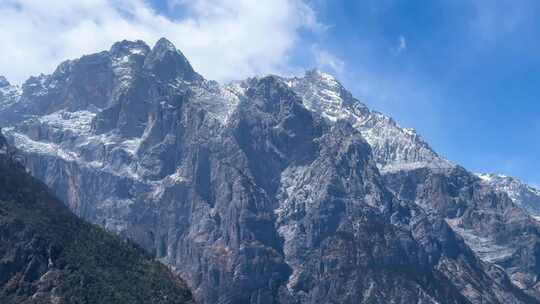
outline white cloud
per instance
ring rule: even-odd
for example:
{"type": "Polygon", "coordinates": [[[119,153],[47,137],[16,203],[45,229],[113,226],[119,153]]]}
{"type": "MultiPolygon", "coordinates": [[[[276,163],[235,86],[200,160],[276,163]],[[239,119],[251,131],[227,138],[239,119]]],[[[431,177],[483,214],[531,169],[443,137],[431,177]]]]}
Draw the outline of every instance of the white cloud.
{"type": "Polygon", "coordinates": [[[50,73],[61,61],[90,53],[108,49],[113,42],[125,39],[141,39],[152,45],[159,37],[167,37],[187,56],[198,72],[211,79],[226,80],[265,73],[279,73],[286,70],[288,55],[300,41],[300,30],[305,29],[315,32],[324,31],[324,26],[319,23],[312,8],[302,0],[196,0],[192,1],[170,0],[170,7],[185,12],[183,19],[173,20],[158,13],[144,0],[2,0],[0,4],[0,35],[2,42],[0,53],[0,72],[15,82],[23,82],[28,76],[42,72],[50,73]]]}
{"type": "Polygon", "coordinates": [[[323,69],[330,68],[334,74],[335,72],[339,77],[342,73],[343,75],[345,62],[333,54],[317,45],[312,45],[312,53],[314,57],[317,67],[323,69]]]}
{"type": "Polygon", "coordinates": [[[398,39],[398,43],[397,52],[399,53],[404,51],[407,50],[407,42],[406,38],[402,35],[400,35],[398,39]]]}
{"type": "Polygon", "coordinates": [[[397,40],[397,45],[391,49],[395,54],[398,54],[406,51],[408,46],[407,45],[407,38],[404,37],[406,36],[400,35],[399,36],[397,40]]]}

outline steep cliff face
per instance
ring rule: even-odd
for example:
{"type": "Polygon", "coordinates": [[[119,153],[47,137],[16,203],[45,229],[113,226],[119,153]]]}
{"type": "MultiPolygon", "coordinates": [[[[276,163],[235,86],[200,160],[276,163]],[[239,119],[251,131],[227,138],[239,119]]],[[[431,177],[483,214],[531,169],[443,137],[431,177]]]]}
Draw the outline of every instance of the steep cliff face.
{"type": "Polygon", "coordinates": [[[538,271],[540,231],[537,222],[511,201],[507,194],[495,190],[482,182],[475,176],[460,167],[450,170],[435,171],[427,169],[397,172],[385,175],[386,184],[390,186],[401,199],[414,201],[434,217],[444,218],[454,231],[463,237],[465,241],[483,261],[503,267],[516,285],[533,295],[538,296],[538,282],[537,275],[538,271]]]}
{"type": "Polygon", "coordinates": [[[191,293],[186,284],[157,262],[153,261],[141,250],[115,236],[110,235],[98,227],[85,223],[74,215],[59,201],[50,192],[43,183],[36,180],[24,171],[24,167],[18,163],[14,149],[8,146],[4,138],[0,132],[0,303],[7,303],[178,303],[193,303],[191,293]]]}
{"type": "Polygon", "coordinates": [[[375,159],[385,181],[385,185],[400,199],[413,202],[420,207],[432,217],[444,219],[456,233],[462,236],[470,247],[483,261],[503,267],[510,275],[513,282],[531,294],[538,296],[539,288],[537,261],[540,256],[537,248],[539,235],[538,224],[528,214],[535,216],[540,205],[538,191],[512,178],[489,175],[475,175],[437,155],[414,130],[400,128],[393,120],[379,113],[373,112],[356,100],[331,76],[315,71],[310,71],[304,77],[285,79],[300,97],[302,96],[308,108],[332,120],[345,119],[361,132],[372,148],[375,159]]]}
{"type": "MultiPolygon", "coordinates": [[[[452,213],[432,210],[450,208],[434,199],[455,195],[443,186],[438,197],[436,184],[421,176],[415,179],[408,172],[427,170],[427,175],[460,169],[439,156],[412,130],[402,129],[383,114],[372,112],[352,97],[334,78],[316,71],[308,72],[305,77],[289,79],[273,76],[249,79],[224,86],[206,80],[196,73],[184,56],[163,38],[151,49],[142,42],[119,42],[108,51],[64,63],[51,75],[29,80],[14,104],[0,112],[9,140],[24,152],[26,168],[49,186],[78,215],[133,240],[186,278],[201,303],[533,303],[537,302],[514,285],[504,271],[482,256],[452,220],[452,213]],[[418,189],[431,189],[421,196],[418,189]]],[[[494,209],[504,214],[514,206],[505,196],[495,197],[494,209]]],[[[535,238],[537,226],[523,215],[523,225],[535,238]]],[[[478,210],[479,203],[464,200],[472,215],[478,210]]],[[[465,189],[479,180],[471,179],[460,184],[459,189],[465,189]]],[[[512,266],[501,264],[513,275],[512,266]]],[[[534,272],[528,263],[526,275],[534,272]]],[[[481,205],[490,211],[489,202],[481,205]]],[[[525,238],[518,242],[525,247],[525,238]]]]}

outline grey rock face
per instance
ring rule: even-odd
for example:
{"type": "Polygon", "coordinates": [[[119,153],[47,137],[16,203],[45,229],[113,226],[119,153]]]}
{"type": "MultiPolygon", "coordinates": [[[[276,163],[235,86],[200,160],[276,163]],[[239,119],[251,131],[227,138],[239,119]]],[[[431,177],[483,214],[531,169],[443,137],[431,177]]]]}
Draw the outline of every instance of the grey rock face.
{"type": "Polygon", "coordinates": [[[484,175],[480,180],[473,174],[455,165],[436,154],[413,130],[400,128],[389,118],[379,113],[372,112],[356,100],[332,77],[321,72],[313,71],[308,73],[303,77],[286,80],[291,86],[305,101],[309,108],[331,120],[343,118],[352,123],[362,134],[371,145],[377,164],[385,179],[385,183],[400,199],[412,201],[426,211],[431,217],[442,218],[449,223],[455,232],[461,235],[480,258],[489,263],[495,263],[507,270],[515,284],[535,295],[538,291],[537,272],[535,268],[538,224],[515,206],[520,206],[534,216],[538,191],[513,179],[484,175]],[[466,209],[470,218],[466,220],[463,216],[466,209]],[[475,227],[469,227],[463,222],[467,222],[475,227]],[[525,262],[522,256],[528,256],[525,262]],[[507,263],[508,259],[515,262],[507,263]],[[522,232],[524,237],[518,237],[522,232]]]}
{"type": "Polygon", "coordinates": [[[516,178],[498,174],[476,174],[484,183],[501,192],[506,193],[515,204],[519,206],[538,219],[540,218],[540,190],[530,186],[516,178]]]}
{"type": "Polygon", "coordinates": [[[386,182],[401,199],[414,201],[433,217],[442,218],[459,234],[484,262],[491,263],[503,268],[509,275],[513,283],[537,298],[538,291],[537,267],[540,254],[538,250],[540,242],[540,232],[538,223],[520,208],[513,203],[507,194],[495,190],[472,174],[457,166],[455,169],[436,172],[428,169],[421,169],[391,173],[385,175],[386,182]]]}
{"type": "Polygon", "coordinates": [[[0,76],[0,88],[4,88],[5,87],[10,86],[10,84],[7,79],[3,76],[0,76]]]}
{"type": "Polygon", "coordinates": [[[159,81],[168,81],[178,79],[189,81],[202,80],[202,79],[193,69],[188,61],[184,56],[171,42],[164,38],[161,38],[156,44],[152,50],[145,59],[144,68],[152,72],[159,81]]]}
{"type": "MultiPolygon", "coordinates": [[[[453,205],[455,192],[464,192],[480,182],[464,171],[455,190],[439,181],[459,168],[438,156],[415,132],[400,127],[382,114],[373,112],[353,98],[335,79],[314,70],[304,77],[290,79],[273,76],[249,79],[224,86],[204,79],[193,70],[183,55],[164,39],[151,49],[141,42],[118,42],[110,50],[63,63],[53,74],[27,80],[16,103],[0,112],[9,140],[24,152],[26,168],[47,184],[78,215],[137,242],[185,278],[201,303],[531,303],[537,302],[512,283],[525,282],[517,277],[534,275],[534,262],[525,237],[516,241],[525,251],[509,265],[485,258],[453,220],[467,212],[470,229],[478,211],[496,211],[503,215],[518,210],[514,218],[524,218],[520,227],[504,235],[501,225],[513,222],[510,218],[501,221],[483,220],[472,234],[479,237],[487,227],[501,239],[527,230],[535,240],[537,226],[504,196],[490,196],[488,188],[476,196],[467,196],[453,205]]],[[[518,286],[532,294],[530,286],[518,286]]]]}

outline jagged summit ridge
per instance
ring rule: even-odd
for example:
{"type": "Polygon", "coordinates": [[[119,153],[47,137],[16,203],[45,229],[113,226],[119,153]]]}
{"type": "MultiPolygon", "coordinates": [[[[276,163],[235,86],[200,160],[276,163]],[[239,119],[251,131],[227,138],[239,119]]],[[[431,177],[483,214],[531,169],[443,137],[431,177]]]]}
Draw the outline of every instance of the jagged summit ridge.
{"type": "Polygon", "coordinates": [[[152,50],[145,42],[141,40],[131,41],[127,40],[123,40],[113,44],[109,51],[113,56],[118,57],[129,54],[137,54],[146,55],[152,50]]]}
{"type": "MultiPolygon", "coordinates": [[[[305,71],[305,76],[299,77],[287,78],[276,76],[271,76],[291,88],[301,99],[306,108],[322,116],[330,122],[334,123],[339,120],[344,120],[348,122],[361,132],[364,137],[370,144],[376,157],[379,168],[384,171],[408,170],[425,167],[444,169],[454,167],[455,165],[437,154],[414,129],[402,128],[391,118],[381,113],[372,110],[351,95],[334,76],[316,69],[305,71]]],[[[242,88],[248,87],[251,80],[233,82],[225,87],[243,99],[246,90],[242,88]]]]}
{"type": "Polygon", "coordinates": [[[5,86],[10,86],[10,84],[8,80],[7,81],[6,77],[0,75],[0,88],[7,87],[5,86]]]}
{"type": "MultiPolygon", "coordinates": [[[[371,111],[363,104],[357,100],[332,76],[315,69],[306,72],[305,77],[297,77],[289,79],[280,78],[286,83],[301,97],[307,108],[334,122],[340,118],[348,121],[361,131],[363,135],[373,147],[381,169],[386,170],[396,170],[426,166],[439,167],[448,167],[454,165],[438,156],[424,141],[421,137],[412,130],[399,127],[392,119],[380,113],[371,111]]],[[[203,79],[193,69],[183,54],[167,39],[161,38],[151,50],[143,41],[122,41],[114,44],[109,52],[112,56],[113,70],[123,87],[128,88],[141,68],[148,71],[159,79],[166,80],[177,79],[190,81],[203,79]],[[142,65],[136,63],[138,57],[144,58],[142,65]]],[[[218,104],[216,108],[221,110],[222,114],[217,114],[225,119],[237,103],[238,98],[244,98],[242,90],[242,84],[235,83],[219,87],[219,90],[224,93],[229,104],[218,104]]],[[[51,82],[55,85],[56,81],[49,81],[49,76],[42,76],[31,81],[26,85],[41,93],[48,90],[47,84],[51,82]]],[[[69,60],[58,68],[56,74],[62,74],[61,70],[67,70],[62,66],[77,64],[69,60]]],[[[92,110],[85,107],[83,111],[92,110]]],[[[105,95],[98,98],[104,100],[105,95]]],[[[104,106],[93,104],[99,108],[104,106]]]]}
{"type": "Polygon", "coordinates": [[[363,103],[353,97],[333,76],[317,70],[307,71],[304,77],[297,77],[285,80],[297,94],[303,98],[305,106],[332,121],[340,119],[346,120],[359,130],[372,147],[380,169],[384,171],[411,169],[422,167],[443,168],[454,167],[452,163],[441,157],[412,129],[401,128],[393,119],[378,112],[369,110],[363,103]]]}
{"type": "Polygon", "coordinates": [[[143,67],[153,72],[160,79],[164,81],[176,78],[189,81],[200,80],[203,78],[195,72],[185,56],[168,40],[164,38],[158,40],[146,59],[143,67]]]}

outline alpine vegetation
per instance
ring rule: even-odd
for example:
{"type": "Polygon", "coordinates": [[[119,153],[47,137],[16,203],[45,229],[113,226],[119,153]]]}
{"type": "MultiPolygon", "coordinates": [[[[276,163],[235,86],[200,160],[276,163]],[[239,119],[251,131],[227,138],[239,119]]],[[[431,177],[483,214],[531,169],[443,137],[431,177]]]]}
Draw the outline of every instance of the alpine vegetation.
{"type": "Polygon", "coordinates": [[[52,303],[117,303],[193,304],[192,295],[186,283],[157,261],[153,261],[141,248],[108,233],[101,228],[87,223],[78,218],[56,198],[43,183],[30,176],[24,169],[16,150],[7,144],[5,139],[0,132],[0,303],[6,304],[25,303],[31,304],[52,303]]]}

